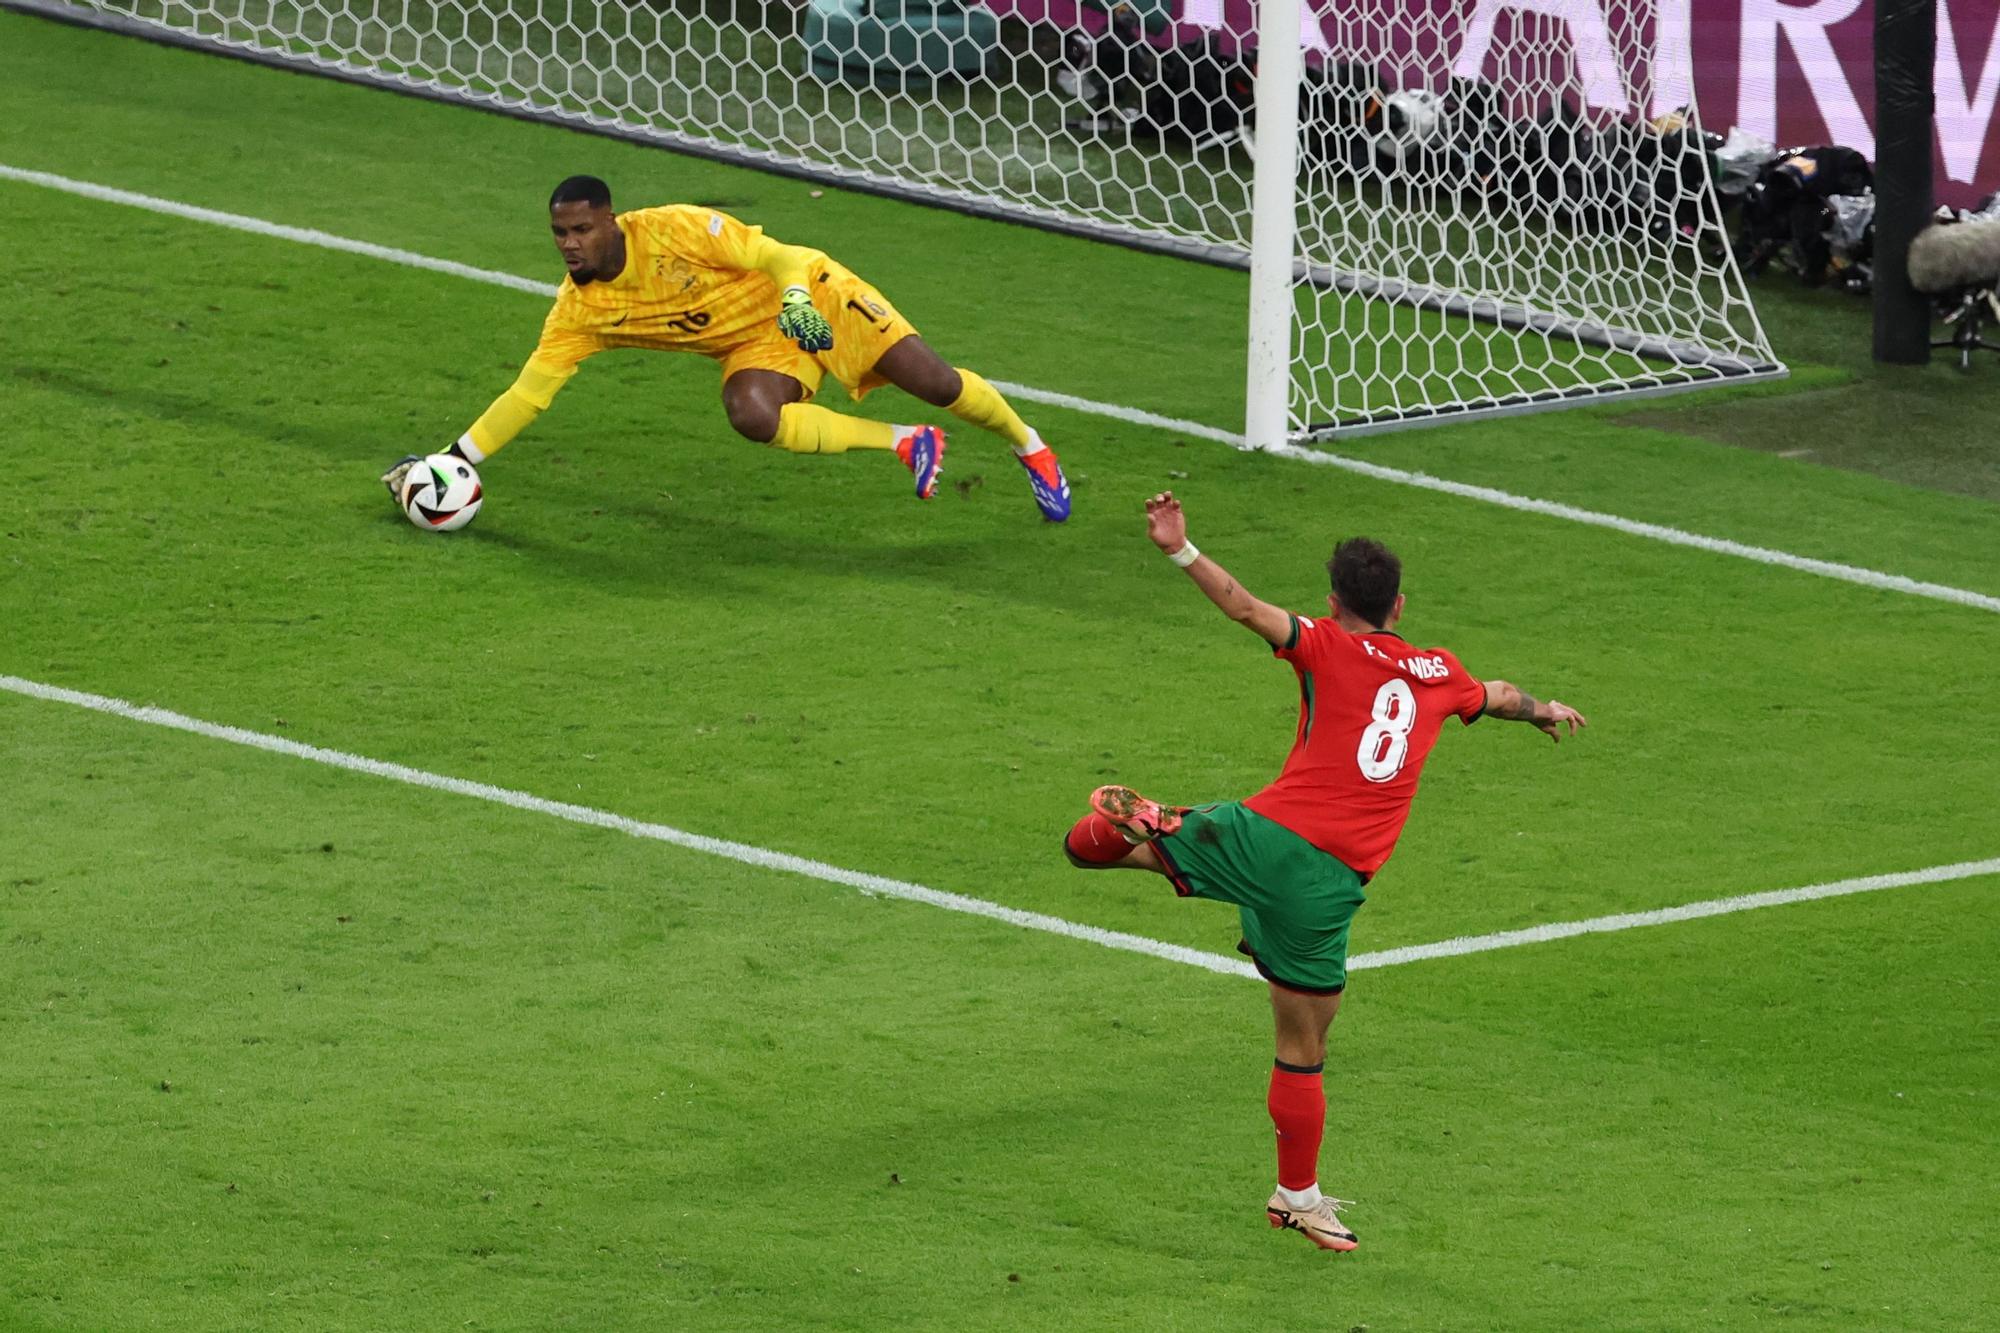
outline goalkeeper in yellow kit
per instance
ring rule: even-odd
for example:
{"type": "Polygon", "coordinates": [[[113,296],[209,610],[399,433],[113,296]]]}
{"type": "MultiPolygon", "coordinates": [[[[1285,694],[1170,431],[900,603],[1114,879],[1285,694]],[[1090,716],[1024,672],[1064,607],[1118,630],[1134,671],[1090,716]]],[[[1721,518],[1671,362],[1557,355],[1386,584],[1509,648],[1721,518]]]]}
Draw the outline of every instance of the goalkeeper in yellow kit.
{"type": "MultiPolygon", "coordinates": [[[[893,452],[914,475],[919,498],[934,496],[947,442],[936,426],[895,426],[836,413],[810,401],[828,371],[857,399],[886,382],[1008,440],[1025,471],[1042,516],[1058,523],[1070,515],[1069,488],[1054,453],[982,377],[944,362],[881,293],[820,251],[782,244],[721,211],[697,206],[673,205],[614,214],[607,185],[595,177],[573,176],[557,186],[549,201],[552,234],[568,271],[534,352],[514,384],[489,406],[449,451],[479,465],[533,421],[585,359],[600,351],[623,348],[694,352],[721,362],[723,407],[736,432],[793,453],[828,454],[863,449],[893,452]]],[[[382,479],[394,497],[414,457],[399,461],[382,479]]]]}

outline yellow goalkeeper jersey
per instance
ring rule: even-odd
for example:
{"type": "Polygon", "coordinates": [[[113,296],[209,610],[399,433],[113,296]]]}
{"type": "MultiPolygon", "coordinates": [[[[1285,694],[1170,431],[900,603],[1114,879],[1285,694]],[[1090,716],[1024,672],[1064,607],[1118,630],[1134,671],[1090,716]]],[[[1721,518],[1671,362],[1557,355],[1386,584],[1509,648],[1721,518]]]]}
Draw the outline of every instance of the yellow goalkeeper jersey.
{"type": "Polygon", "coordinates": [[[778,314],[781,285],[807,284],[824,272],[828,260],[822,252],[778,245],[764,238],[762,230],[714,209],[687,205],[670,205],[621,213],[615,219],[626,240],[626,263],[618,277],[578,285],[565,276],[529,367],[565,379],[585,358],[602,349],[631,348],[692,352],[717,357],[752,339],[768,335],[778,314]]]}
{"type": "Polygon", "coordinates": [[[699,206],[670,205],[619,214],[615,220],[625,240],[625,266],[615,278],[578,284],[565,276],[537,346],[514,384],[490,405],[459,440],[460,447],[475,464],[507,444],[543,410],[586,358],[605,349],[630,348],[697,353],[720,361],[725,376],[748,369],[773,371],[797,379],[809,398],[830,370],[857,400],[885,380],[874,368],[882,353],[916,331],[881,294],[817,249],[785,245],[723,212],[699,206]],[[796,285],[810,289],[814,303],[836,332],[832,352],[807,354],[780,333],[776,324],[783,289],[796,285]]]}

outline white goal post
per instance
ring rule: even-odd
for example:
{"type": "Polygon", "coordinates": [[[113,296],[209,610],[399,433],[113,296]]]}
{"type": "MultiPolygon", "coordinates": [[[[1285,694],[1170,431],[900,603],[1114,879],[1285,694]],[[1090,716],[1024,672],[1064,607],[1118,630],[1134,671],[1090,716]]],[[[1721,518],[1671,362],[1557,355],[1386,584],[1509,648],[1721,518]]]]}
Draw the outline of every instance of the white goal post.
{"type": "Polygon", "coordinates": [[[1249,270],[1245,436],[1257,447],[1781,375],[1731,255],[1688,65],[1691,0],[1216,0],[0,0],[0,6],[556,122],[716,158],[1249,270]]]}

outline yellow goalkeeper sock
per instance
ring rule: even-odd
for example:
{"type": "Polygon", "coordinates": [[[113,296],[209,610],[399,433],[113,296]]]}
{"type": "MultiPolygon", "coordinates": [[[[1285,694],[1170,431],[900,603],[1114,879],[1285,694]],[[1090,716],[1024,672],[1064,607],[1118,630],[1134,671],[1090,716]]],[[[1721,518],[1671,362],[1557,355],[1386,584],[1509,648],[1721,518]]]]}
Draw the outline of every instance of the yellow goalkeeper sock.
{"type": "Polygon", "coordinates": [[[1011,444],[1017,453],[1031,452],[1040,443],[1019,416],[993,386],[975,372],[958,367],[962,382],[961,394],[947,409],[957,417],[1001,436],[1011,444]]]}
{"type": "Polygon", "coordinates": [[[798,454],[839,454],[854,449],[892,450],[896,443],[896,429],[888,424],[849,416],[806,403],[792,403],[781,407],[777,434],[771,442],[774,447],[798,454]]]}

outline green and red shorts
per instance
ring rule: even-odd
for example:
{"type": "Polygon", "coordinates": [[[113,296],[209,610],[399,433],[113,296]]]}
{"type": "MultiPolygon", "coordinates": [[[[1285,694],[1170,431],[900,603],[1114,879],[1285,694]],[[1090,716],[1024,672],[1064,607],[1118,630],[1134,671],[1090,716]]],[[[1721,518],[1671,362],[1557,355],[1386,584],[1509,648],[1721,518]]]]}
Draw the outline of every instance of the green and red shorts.
{"type": "Polygon", "coordinates": [[[1362,875],[1288,829],[1233,801],[1189,809],[1178,831],[1152,840],[1178,894],[1231,903],[1239,908],[1243,941],[1239,946],[1268,980],[1302,992],[1328,994],[1344,989],[1349,925],[1365,898],[1362,875]]]}

